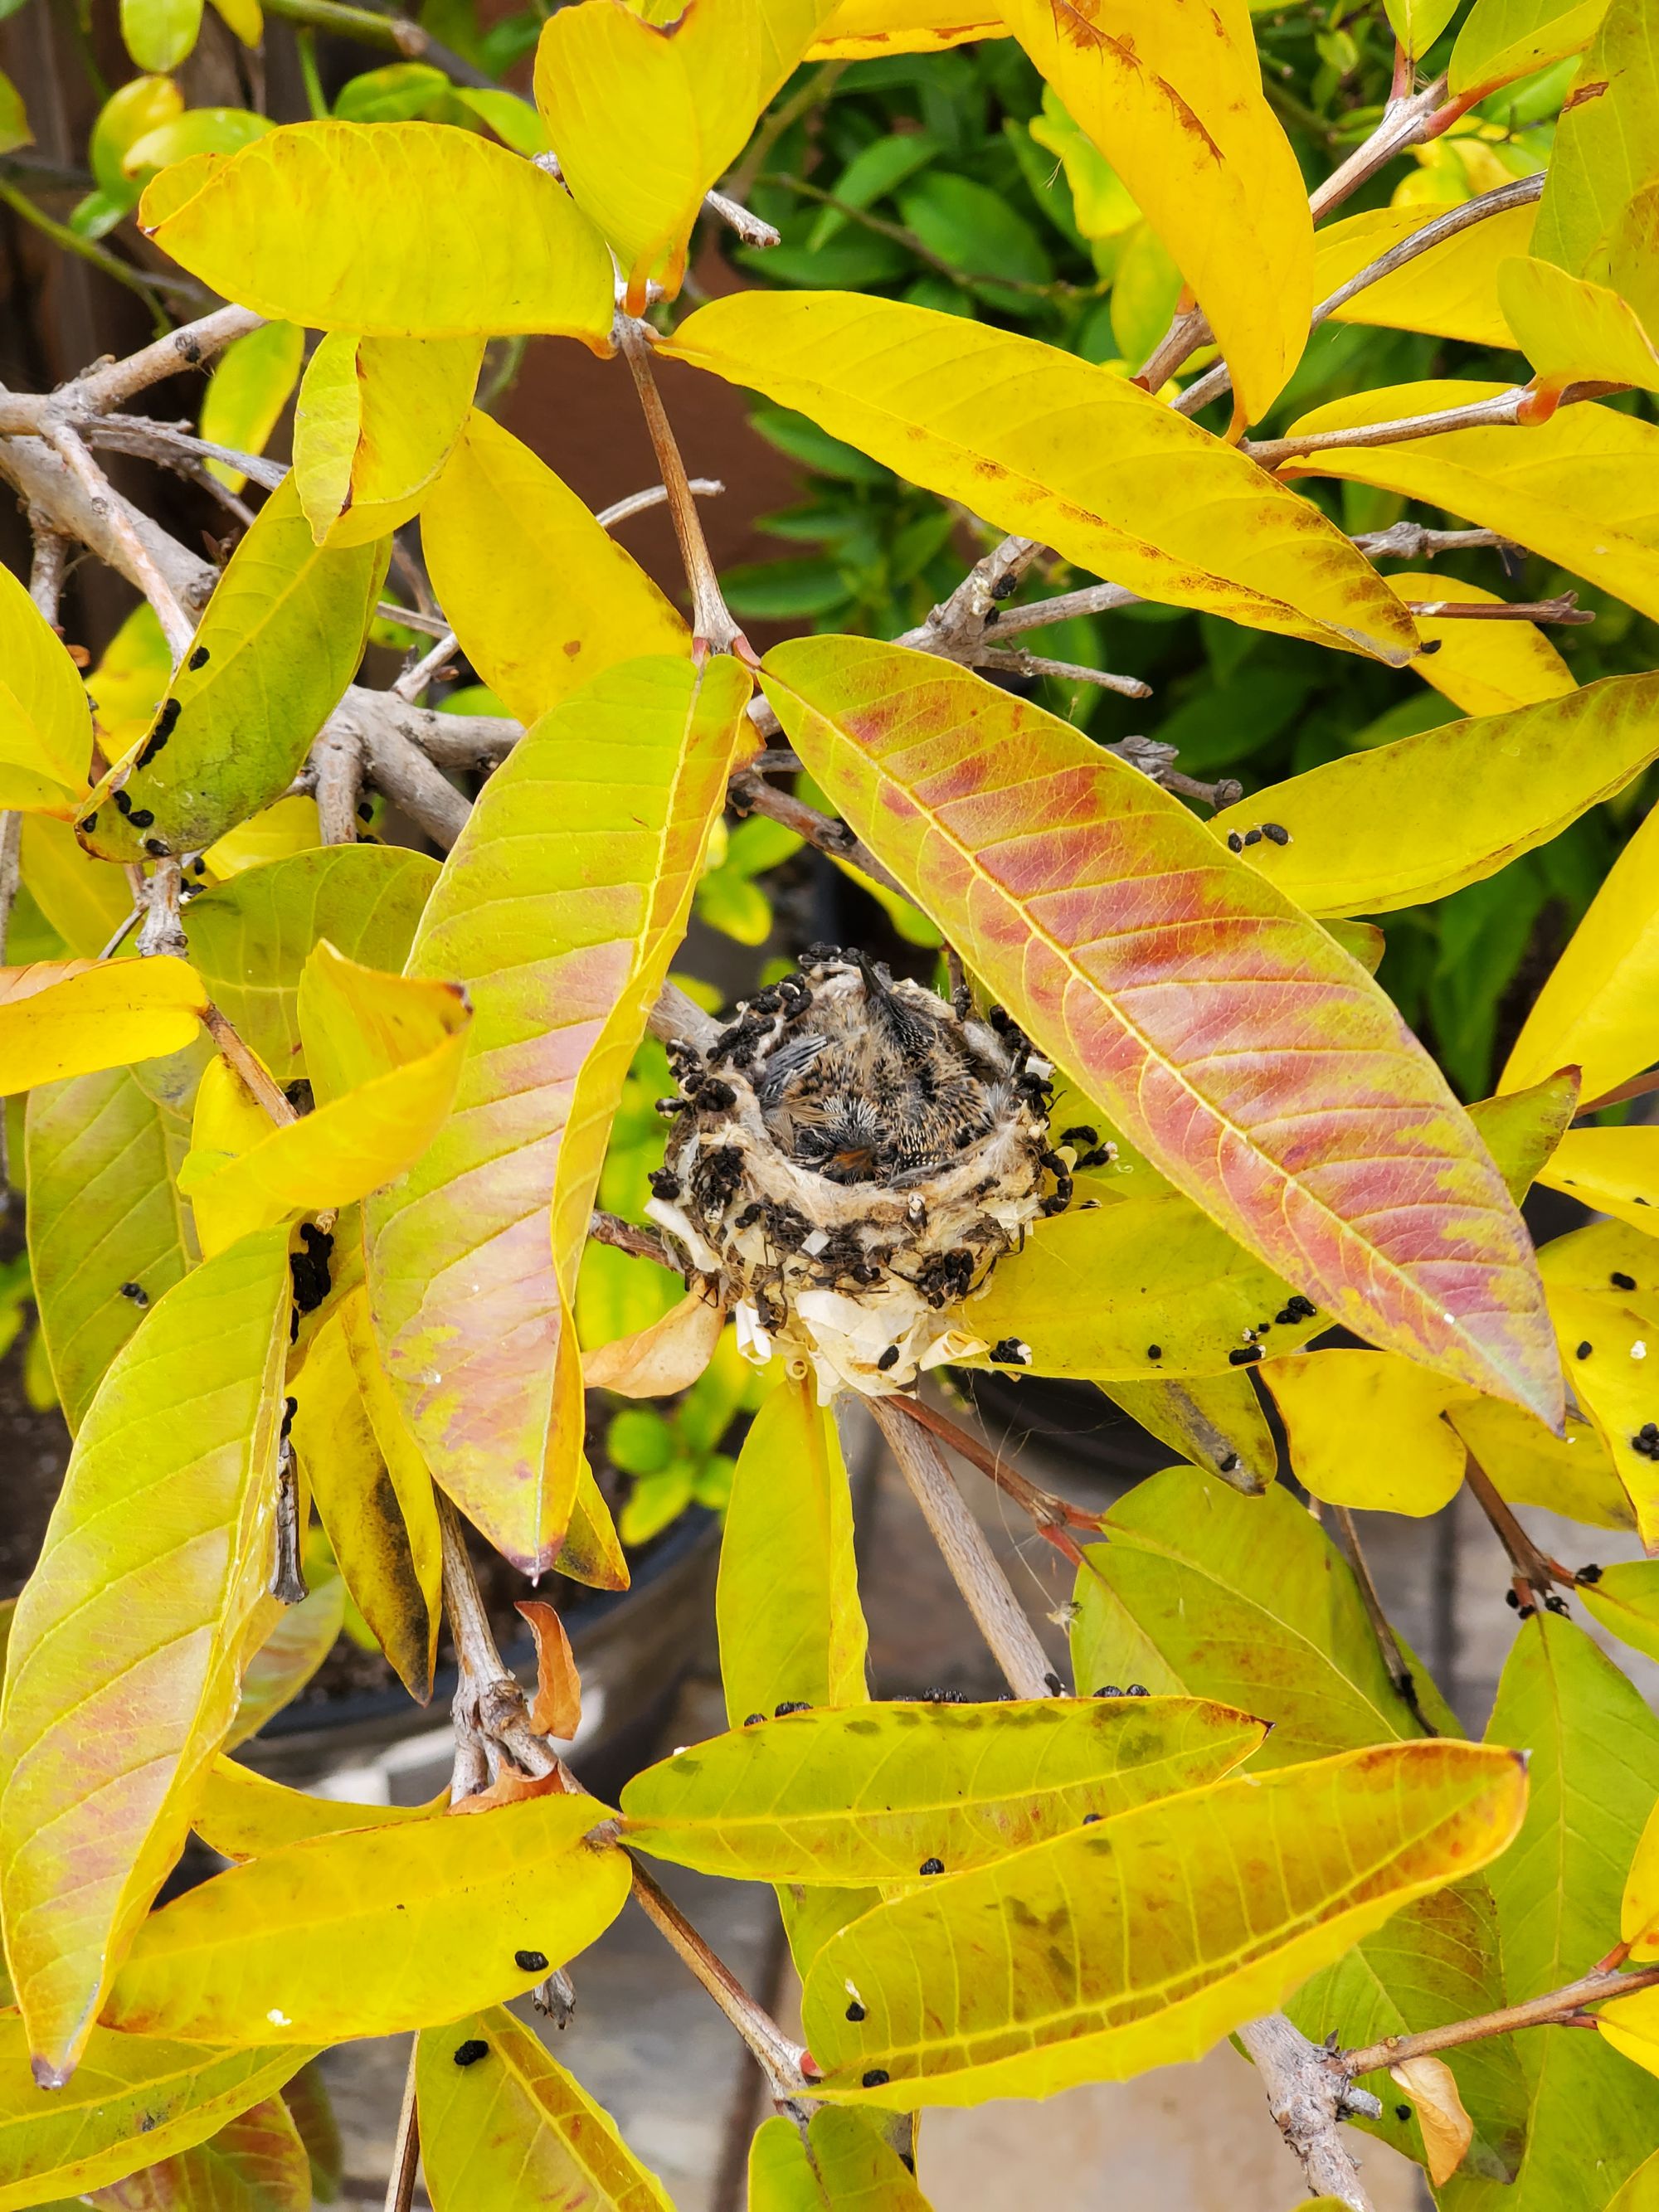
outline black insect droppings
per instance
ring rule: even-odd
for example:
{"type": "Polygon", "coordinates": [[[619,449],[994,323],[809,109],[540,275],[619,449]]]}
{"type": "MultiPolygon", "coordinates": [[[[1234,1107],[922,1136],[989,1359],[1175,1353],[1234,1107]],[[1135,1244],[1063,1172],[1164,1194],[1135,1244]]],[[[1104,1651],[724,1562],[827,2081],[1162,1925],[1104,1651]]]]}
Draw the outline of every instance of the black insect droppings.
{"type": "Polygon", "coordinates": [[[744,1728],[763,1723],[768,1717],[763,1711],[746,1715],[744,1723],[744,1728]]]}
{"type": "Polygon", "coordinates": [[[1581,1361],[1590,1356],[1593,1347],[1589,1340],[1583,1340],[1577,1346],[1575,1357],[1581,1361]]]}
{"type": "Polygon", "coordinates": [[[1092,1812],[1086,1814],[1083,1817],[1082,1825],[1091,1825],[1098,1823],[1103,1816],[1097,1813],[1092,1812]]]}
{"type": "Polygon", "coordinates": [[[855,2000],[846,2008],[845,2017],[849,2022],[856,2024],[863,2021],[866,2016],[866,2008],[855,2000]]]}
{"type": "Polygon", "coordinates": [[[1025,1346],[1018,1339],[1007,1336],[991,1347],[989,1356],[993,1362],[1001,1364],[1023,1366],[1028,1364],[1029,1353],[1025,1346]]]}
{"type": "Polygon", "coordinates": [[[125,789],[117,787],[112,793],[112,798],[118,811],[125,817],[130,817],[132,811],[132,802],[125,789]]]}
{"type": "Polygon", "coordinates": [[[293,1395],[285,1397],[283,1412],[280,1431],[281,1438],[285,1439],[289,1437],[293,1421],[298,1409],[298,1401],[293,1395]]]}
{"type": "Polygon", "coordinates": [[[1228,833],[1226,842],[1229,849],[1235,854],[1243,853],[1244,839],[1236,831],[1228,833]]]}
{"type": "Polygon", "coordinates": [[[1265,1356],[1264,1347],[1258,1344],[1254,1344],[1232,1350],[1229,1354],[1230,1364],[1236,1367],[1261,1361],[1265,1356]]]}
{"type": "Polygon", "coordinates": [[[1154,1344],[1147,1346],[1146,1356],[1148,1360],[1154,1361],[1161,1359],[1163,1353],[1162,1346],[1154,1344]]]}
{"type": "Polygon", "coordinates": [[[194,672],[207,665],[210,658],[210,649],[203,646],[196,648],[188,658],[187,666],[191,672],[194,672]]]}
{"type": "Polygon", "coordinates": [[[1262,841],[1262,831],[1258,828],[1255,828],[1244,834],[1243,843],[1247,848],[1262,841]]]}
{"type": "Polygon", "coordinates": [[[1045,1685],[1051,1695],[1057,1697],[1063,1694],[1064,1687],[1062,1679],[1058,1673],[1049,1669],[1044,1675],[1045,1685]]]}
{"type": "Polygon", "coordinates": [[[1217,1462],[1218,1470],[1224,1474],[1237,1471],[1240,1464],[1239,1455],[1231,1451],[1226,1456],[1217,1462]]]}
{"type": "Polygon", "coordinates": [[[96,810],[83,817],[81,826],[84,833],[89,836],[95,830],[98,817],[96,810]]]}
{"type": "Polygon", "coordinates": [[[1505,1601],[1511,1608],[1519,1609],[1520,1601],[1517,1593],[1511,1585],[1505,1591],[1505,1601]]]}
{"type": "Polygon", "coordinates": [[[119,1285],[119,1294],[140,1308],[147,1307],[149,1302],[148,1293],[141,1285],[135,1281],[128,1281],[119,1285]]]}
{"type": "Polygon", "coordinates": [[[886,1347],[879,1356],[876,1364],[879,1371],[888,1371],[896,1364],[900,1355],[900,1347],[896,1343],[886,1347]]]}
{"type": "Polygon", "coordinates": [[[1566,1601],[1558,1594],[1549,1594],[1545,1600],[1546,1608],[1554,1613],[1564,1616],[1569,1615],[1569,1609],[1566,1601]]]}
{"type": "Polygon", "coordinates": [[[170,848],[165,840],[158,837],[147,837],[143,842],[143,851],[153,858],[169,857],[170,848]]]}
{"type": "Polygon", "coordinates": [[[541,1952],[529,1949],[521,1949],[514,1952],[514,1962],[520,1970],[527,1972],[546,1972],[550,1964],[548,1957],[541,1952]]]}
{"type": "Polygon", "coordinates": [[[1146,1698],[1152,1694],[1146,1686],[1137,1683],[1133,1683],[1127,1686],[1126,1694],[1132,1698],[1146,1698]]]}
{"type": "Polygon", "coordinates": [[[1124,1694],[1121,1688],[1115,1685],[1108,1685],[1097,1688],[1092,1694],[1097,1698],[1118,1698],[1124,1694]]]}
{"type": "Polygon", "coordinates": [[[453,2063],[460,2068],[469,2067],[488,2056],[489,2047],[486,2042],[478,2039],[469,2039],[458,2046],[453,2052],[453,2063]]]}
{"type": "Polygon", "coordinates": [[[331,1288],[331,1273],[329,1262],[334,1243],[333,1237],[311,1223],[304,1223],[299,1231],[303,1250],[291,1254],[289,1263],[296,1309],[301,1314],[313,1311],[325,1301],[331,1288]]]}
{"type": "Polygon", "coordinates": [[[647,1179],[654,1197],[670,1202],[680,1197],[682,1186],[679,1178],[672,1170],[663,1167],[652,1171],[647,1179]]]}
{"type": "Polygon", "coordinates": [[[1599,1565],[1589,1564],[1578,1570],[1576,1578],[1579,1583],[1593,1584],[1601,1580],[1602,1571],[1599,1565]]]}
{"type": "Polygon", "coordinates": [[[1623,1291],[1632,1291],[1637,1288],[1636,1279],[1626,1273],[1614,1271],[1610,1276],[1609,1279],[1612,1286],[1623,1291]]]}
{"type": "Polygon", "coordinates": [[[373,804],[366,799],[359,803],[356,810],[356,818],[367,824],[372,821],[374,817],[373,804]]]}
{"type": "Polygon", "coordinates": [[[861,2077],[861,2085],[868,2088],[885,2085],[890,2081],[890,2075],[886,2069],[877,2068],[866,2070],[861,2077]]]}
{"type": "Polygon", "coordinates": [[[1395,2108],[1396,2118],[1402,2123],[1409,2122],[1412,2115],[1410,2105],[1398,2104],[1395,2108]]]}
{"type": "Polygon", "coordinates": [[[1291,841],[1291,834],[1280,824],[1274,823],[1266,823],[1261,825],[1262,834],[1268,840],[1281,847],[1289,845],[1291,841]]]}
{"type": "Polygon", "coordinates": [[[1088,1125],[1076,1125],[1060,1133],[1060,1142],[1063,1144],[1077,1142],[1091,1146],[1098,1144],[1098,1132],[1094,1127],[1088,1125]]]}
{"type": "Polygon", "coordinates": [[[130,810],[127,817],[132,827],[138,829],[147,829],[154,823],[155,818],[154,811],[147,808],[134,808],[130,810]]]}
{"type": "Polygon", "coordinates": [[[810,1711],[811,1708],[809,1701],[794,1700],[781,1702],[775,1707],[774,1717],[781,1717],[799,1712],[810,1711]]]}

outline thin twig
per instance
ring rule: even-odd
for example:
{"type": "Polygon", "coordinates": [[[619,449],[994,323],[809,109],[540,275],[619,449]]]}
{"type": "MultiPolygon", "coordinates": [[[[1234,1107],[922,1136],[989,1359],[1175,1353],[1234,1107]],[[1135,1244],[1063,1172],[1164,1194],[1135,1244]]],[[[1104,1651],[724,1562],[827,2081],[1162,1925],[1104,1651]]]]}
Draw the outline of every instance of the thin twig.
{"type": "Polygon", "coordinates": [[[727,787],[729,801],[739,814],[758,813],[791,830],[814,848],[854,867],[883,887],[908,897],[896,880],[845,822],[831,819],[789,793],[772,786],[748,763],[732,775],[727,787]]]}
{"type": "Polygon", "coordinates": [[[210,1004],[202,1018],[216,1048],[273,1122],[283,1126],[297,1119],[295,1109],[220,1009],[210,1004]]]}
{"type": "Polygon", "coordinates": [[[1066,1530],[1078,1528],[1098,1535],[1104,1525],[1104,1516],[1089,1514],[1054,1493],[1042,1489],[1005,1462],[994,1450],[926,1402],[897,1393],[886,1401],[920,1424],[987,1477],[1029,1515],[1036,1529],[1074,1565],[1082,1565],[1082,1553],[1066,1530]]]}
{"type": "Polygon", "coordinates": [[[725,605],[680,452],[658,388],[651,358],[652,335],[648,326],[627,316],[617,316],[617,342],[632,374],[654,451],[692,599],[694,635],[708,650],[733,653],[754,665],[758,659],[725,605]]]}
{"type": "Polygon", "coordinates": [[[195,627],[128,517],[125,508],[77,432],[64,422],[52,422],[45,430],[46,440],[82,486],[94,510],[106,517],[111,529],[124,545],[131,573],[155,611],[176,665],[189,647],[195,627]]]}
{"type": "Polygon", "coordinates": [[[1547,601],[1527,603],[1485,603],[1460,600],[1405,601],[1405,607],[1415,617],[1442,620],[1526,621],[1541,624],[1574,626],[1592,623],[1596,618],[1594,610],[1578,609],[1577,590],[1569,590],[1547,601]]]}
{"type": "MultiPolygon", "coordinates": [[[[666,486],[659,483],[615,502],[599,512],[594,518],[602,528],[611,530],[638,514],[665,503],[669,496],[666,486]]],[[[688,489],[694,497],[714,497],[722,495],[726,487],[721,480],[697,477],[688,479],[688,489]]]]}
{"type": "Polygon", "coordinates": [[[178,328],[121,361],[88,370],[59,398],[71,398],[76,408],[101,412],[121,404],[139,391],[191,368],[204,367],[235,340],[261,326],[266,319],[239,306],[222,307],[178,328]]]}
{"type": "Polygon", "coordinates": [[[331,846],[354,844],[357,835],[357,808],[361,796],[364,753],[362,735],[345,714],[335,713],[313,744],[313,790],[323,843],[331,846]]]}
{"type": "Polygon", "coordinates": [[[417,608],[410,608],[389,601],[382,600],[376,603],[375,614],[380,619],[435,638],[449,635],[448,625],[440,615],[429,615],[417,608]]]}
{"type": "Polygon", "coordinates": [[[750,1995],[631,1853],[633,1897],[741,2036],[763,2071],[775,2102],[786,2110],[811,2092],[817,2072],[804,2047],[786,2036],[769,2014],[750,1995]]]}
{"type": "Polygon", "coordinates": [[[782,236],[774,226],[762,219],[738,201],[718,191],[706,192],[702,204],[705,212],[716,217],[736,233],[750,247],[765,250],[779,246],[782,236]]]}
{"type": "MultiPolygon", "coordinates": [[[[1266,468],[1276,469],[1285,462],[1328,450],[1356,450],[1449,434],[1464,428],[1515,425],[1522,422],[1535,397],[1528,387],[1515,387],[1487,399],[1421,416],[1273,440],[1244,441],[1241,449],[1266,468]]],[[[1604,383],[1582,383],[1569,386],[1559,397],[1563,406],[1600,397],[1625,387],[1604,383]]]]}
{"type": "Polygon", "coordinates": [[[1372,2045],[1342,2051],[1336,2061],[1350,2078],[1399,2064],[1407,2060],[1529,2027],[1570,2023],[1583,2007],[1614,1999],[1659,1984],[1659,1964],[1628,1973],[1598,1969],[1577,1982],[1528,2002],[1419,2033],[1384,2039],[1372,2045]]]}
{"type": "Polygon", "coordinates": [[[1401,521],[1380,531],[1358,534],[1350,541],[1372,561],[1384,557],[1431,561],[1437,554],[1449,550],[1508,547],[1512,543],[1491,530],[1477,529],[1450,531],[1433,529],[1417,522],[1401,521]]]}
{"type": "Polygon", "coordinates": [[[55,629],[58,627],[61,595],[66,575],[71,540],[52,527],[48,518],[31,516],[32,550],[28,589],[31,599],[46,622],[55,629]]]}
{"type": "Polygon", "coordinates": [[[451,630],[440,638],[426,654],[404,672],[390,687],[395,696],[411,704],[416,702],[459,650],[458,640],[451,630]]]}
{"type": "Polygon", "coordinates": [[[1016,1697],[1041,1699],[1055,1693],[1056,1676],[977,1520],[969,1510],[933,1435],[885,1396],[866,1401],[987,1643],[1016,1697]]]}
{"type": "Polygon", "coordinates": [[[1633,1078],[1580,1105],[1574,1117],[1577,1121],[1602,1109],[1659,1091],[1659,1069],[1633,1078]]]}
{"type": "Polygon", "coordinates": [[[612,1213],[595,1208],[590,1217],[588,1236],[595,1241],[651,1261],[674,1272],[678,1272],[665,1241],[658,1231],[630,1223],[612,1213]]]}
{"type": "Polygon", "coordinates": [[[964,656],[969,665],[1031,678],[1045,677],[1097,686],[1136,700],[1152,696],[1152,687],[1141,680],[1035,654],[1020,648],[1007,649],[982,646],[964,656]]]}
{"type": "Polygon", "coordinates": [[[1426,1736],[1436,1737],[1439,1733],[1421,1709],[1413,1674],[1395,1632],[1388,1620],[1363,1552],[1354,1516],[1348,1507],[1338,1504],[1333,1507],[1369,1621],[1392,1683],[1426,1736]]]}
{"type": "Polygon", "coordinates": [[[302,1569],[297,1479],[292,1445],[286,1436],[278,1445],[277,1492],[275,1522],[275,1559],[269,1593],[282,1604],[291,1605],[303,1601],[308,1594],[302,1569]]]}

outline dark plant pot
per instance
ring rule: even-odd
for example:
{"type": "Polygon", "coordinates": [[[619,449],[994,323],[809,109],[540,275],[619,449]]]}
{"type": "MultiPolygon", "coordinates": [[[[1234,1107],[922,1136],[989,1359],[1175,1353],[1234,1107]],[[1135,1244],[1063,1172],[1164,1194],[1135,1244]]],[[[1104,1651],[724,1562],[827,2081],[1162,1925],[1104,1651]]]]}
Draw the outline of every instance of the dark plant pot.
{"type": "MultiPolygon", "coordinates": [[[[720,1526],[716,1515],[693,1505],[636,1562],[631,1588],[623,1592],[584,1592],[580,1602],[561,1607],[583,1685],[584,1723],[573,1756],[584,1784],[601,1796],[609,1796],[652,1755],[684,1676],[705,1650],[712,1624],[712,1591],[719,1551],[720,1526]]],[[[304,1788],[328,1777],[341,1796],[410,1803],[423,1802],[447,1781],[453,1751],[447,1708],[458,1681],[453,1666],[439,1669],[429,1705],[416,1707],[401,1688],[372,1691],[323,1702],[299,1702],[274,1715],[258,1735],[238,1750],[238,1758],[263,1773],[304,1788]]],[[[504,1648],[503,1657],[528,1686],[536,1678],[533,1647],[527,1628],[504,1648]]]]}

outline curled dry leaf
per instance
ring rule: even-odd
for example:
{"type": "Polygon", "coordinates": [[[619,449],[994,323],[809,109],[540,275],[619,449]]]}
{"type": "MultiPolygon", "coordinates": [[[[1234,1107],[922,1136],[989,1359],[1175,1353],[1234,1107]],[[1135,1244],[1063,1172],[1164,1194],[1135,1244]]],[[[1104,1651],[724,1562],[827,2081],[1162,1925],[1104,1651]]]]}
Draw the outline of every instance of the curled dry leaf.
{"type": "Polygon", "coordinates": [[[537,1646],[538,1689],[530,1711],[531,1725],[541,1733],[568,1741],[574,1738],[581,1719],[581,1693],[580,1676],[566,1630],[555,1607],[542,1601],[527,1600],[516,1602],[516,1609],[529,1625],[537,1646]]]}
{"type": "Polygon", "coordinates": [[[725,1324],[725,1309],[692,1291],[653,1324],[584,1355],[583,1376],[586,1388],[608,1389],[634,1399],[665,1396],[689,1388],[707,1368],[725,1324]]]}
{"type": "Polygon", "coordinates": [[[1456,2081],[1449,2066],[1438,2057],[1425,2054],[1390,2068],[1390,2078],[1408,2094],[1415,2106],[1423,2136],[1431,2179],[1437,2187],[1443,2184],[1461,2164],[1473,2138],[1473,2124],[1459,2094],[1456,2081]]]}

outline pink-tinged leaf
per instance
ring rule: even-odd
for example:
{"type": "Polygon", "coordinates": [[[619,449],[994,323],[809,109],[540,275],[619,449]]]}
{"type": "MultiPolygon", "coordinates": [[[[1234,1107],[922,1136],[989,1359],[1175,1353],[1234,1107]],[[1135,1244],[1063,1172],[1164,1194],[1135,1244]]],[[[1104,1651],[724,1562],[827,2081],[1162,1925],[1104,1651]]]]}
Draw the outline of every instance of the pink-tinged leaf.
{"type": "Polygon", "coordinates": [[[426,906],[407,972],[465,983],[475,1012],[452,1115],[410,1172],[365,1209],[370,1299],[388,1371],[432,1474],[503,1554],[532,1575],[552,1566],[570,1523],[583,1471],[580,1359],[571,1316],[577,1264],[609,1127],[629,1060],[681,935],[750,687],[747,673],[726,658],[696,672],[687,659],[662,657],[613,665],[541,718],[486,787],[426,906]]]}
{"type": "Polygon", "coordinates": [[[1439,1073],[1370,978],[1305,915],[1224,849],[1180,803],[1058,720],[939,659],[865,640],[793,640],[767,655],[763,681],[792,743],[847,818],[1048,1054],[1168,1178],[1336,1320],[1370,1340],[1559,1421],[1562,1385],[1529,1241],[1500,1176],[1439,1073]]]}

